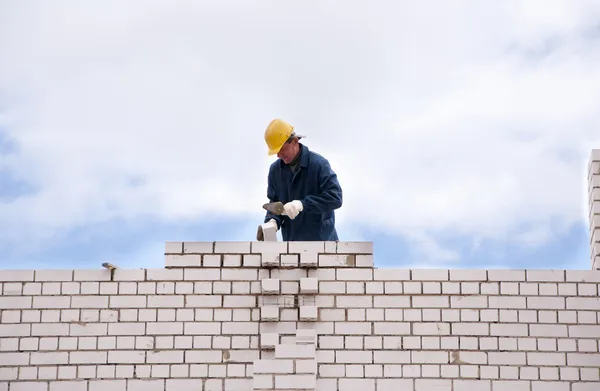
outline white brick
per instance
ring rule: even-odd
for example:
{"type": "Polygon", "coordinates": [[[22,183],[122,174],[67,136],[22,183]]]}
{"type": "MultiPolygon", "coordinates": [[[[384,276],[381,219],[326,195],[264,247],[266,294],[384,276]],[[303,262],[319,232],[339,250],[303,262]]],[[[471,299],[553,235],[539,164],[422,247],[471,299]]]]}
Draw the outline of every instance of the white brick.
{"type": "Polygon", "coordinates": [[[184,307],[185,297],[180,295],[148,295],[147,298],[147,308],[180,308],[184,307]]]}
{"type": "Polygon", "coordinates": [[[367,269],[337,269],[336,274],[337,280],[348,281],[368,281],[373,279],[373,270],[367,269]]]}
{"type": "Polygon", "coordinates": [[[367,335],[371,334],[371,327],[372,329],[371,323],[346,321],[347,322],[335,322],[334,327],[334,333],[342,335],[367,335]]]}
{"type": "Polygon", "coordinates": [[[258,273],[257,269],[247,268],[241,269],[223,269],[221,272],[221,276],[222,280],[239,281],[256,281],[258,278],[258,273]]]}
{"type": "Polygon", "coordinates": [[[471,336],[485,336],[490,335],[490,325],[487,323],[452,323],[452,335],[471,336]]]}
{"type": "Polygon", "coordinates": [[[267,278],[261,280],[261,292],[264,294],[268,294],[270,295],[275,294],[279,294],[280,292],[280,283],[279,279],[273,278],[267,278]]]}
{"type": "Polygon", "coordinates": [[[275,385],[274,380],[274,375],[257,375],[253,376],[253,390],[268,390],[273,389],[275,385]]]}
{"type": "Polygon", "coordinates": [[[278,359],[293,359],[304,358],[308,359],[316,357],[316,350],[315,345],[307,344],[303,345],[289,344],[280,344],[275,347],[275,357],[278,359]]]}
{"type": "Polygon", "coordinates": [[[488,270],[488,281],[502,281],[504,282],[511,281],[513,282],[518,281],[526,282],[525,270],[498,270],[492,269],[494,270],[488,270]]]}
{"type": "Polygon", "coordinates": [[[22,382],[15,382],[11,383],[10,388],[11,391],[49,391],[48,384],[44,382],[34,382],[24,381],[22,382]]]}
{"type": "Polygon", "coordinates": [[[526,277],[527,281],[542,282],[561,282],[565,281],[565,276],[566,272],[563,270],[526,270],[526,277]]]}
{"type": "Polygon", "coordinates": [[[312,329],[297,329],[295,342],[302,345],[307,344],[315,344],[317,341],[317,335],[316,330],[312,329]]]}
{"type": "Polygon", "coordinates": [[[449,270],[422,269],[411,269],[411,279],[421,281],[449,281],[449,270]]]}
{"type": "Polygon", "coordinates": [[[242,259],[242,263],[243,267],[261,267],[261,256],[257,254],[244,254],[242,259]]]}
{"type": "Polygon", "coordinates": [[[110,308],[146,308],[147,296],[136,296],[120,295],[118,296],[110,296],[109,298],[110,308]]]}
{"type": "Polygon", "coordinates": [[[279,266],[281,261],[280,256],[280,254],[276,253],[265,253],[261,254],[261,267],[266,268],[274,268],[279,266]]]}
{"type": "Polygon", "coordinates": [[[373,242],[357,242],[341,241],[337,243],[337,253],[342,254],[373,254],[373,242]]]}
{"type": "Polygon", "coordinates": [[[585,310],[600,311],[600,300],[597,298],[579,297],[566,297],[566,308],[570,310],[585,310]]]}
{"type": "Polygon", "coordinates": [[[113,275],[113,281],[144,281],[146,272],[144,269],[134,269],[130,270],[124,269],[115,269],[113,275]]]}
{"type": "Polygon", "coordinates": [[[530,391],[530,381],[512,380],[492,380],[492,391],[530,391]]]}
{"type": "MultiPolygon", "coordinates": [[[[224,255],[223,256],[223,267],[241,267],[242,265],[242,255],[240,254],[226,254],[224,255]]],[[[243,255],[247,255],[249,254],[245,254],[243,255]]]]}
{"type": "Polygon", "coordinates": [[[295,361],[295,372],[298,374],[309,374],[316,375],[318,370],[318,367],[317,360],[311,359],[300,359],[295,361]]]}
{"type": "Polygon", "coordinates": [[[395,282],[402,281],[408,281],[411,279],[410,274],[410,269],[378,268],[373,270],[373,280],[378,281],[391,281],[395,282]]]}
{"type": "Polygon", "coordinates": [[[245,254],[250,253],[251,247],[251,242],[229,242],[223,241],[225,242],[214,242],[214,253],[223,254],[234,253],[241,254],[245,254]]]}
{"type": "Polygon", "coordinates": [[[319,283],[318,278],[304,277],[300,279],[300,293],[305,294],[314,294],[318,293],[319,289],[319,283]]]}
{"type": "Polygon", "coordinates": [[[179,254],[183,253],[183,243],[181,242],[172,242],[169,241],[165,242],[165,254],[179,254]]]}
{"type": "Polygon", "coordinates": [[[201,267],[201,255],[196,254],[192,254],[180,255],[170,254],[172,255],[165,255],[165,267],[169,268],[172,267],[201,267]]]}
{"type": "Polygon", "coordinates": [[[277,333],[261,333],[260,336],[260,345],[262,349],[264,349],[273,350],[279,343],[279,334],[277,333]]]}
{"type": "Polygon", "coordinates": [[[487,281],[487,270],[461,269],[455,269],[449,271],[449,277],[451,281],[487,281]]]}
{"type": "Polygon", "coordinates": [[[35,270],[35,281],[73,281],[73,277],[74,271],[72,270],[35,270]]]}
{"type": "Polygon", "coordinates": [[[447,296],[416,296],[412,298],[412,308],[449,308],[450,304],[449,297],[447,296]]]}
{"type": "Polygon", "coordinates": [[[279,321],[280,314],[280,310],[278,306],[271,305],[267,305],[260,308],[260,313],[261,321],[279,321]]]}
{"type": "Polygon", "coordinates": [[[173,251],[173,253],[179,253],[183,252],[185,254],[210,254],[214,252],[213,250],[215,245],[214,242],[182,242],[182,251],[180,247],[177,251],[173,251]]]}
{"type": "Polygon", "coordinates": [[[264,359],[260,360],[253,361],[253,374],[294,374],[294,360],[290,359],[283,359],[269,360],[264,359]]]}
{"type": "Polygon", "coordinates": [[[411,324],[404,322],[375,322],[373,325],[373,335],[411,335],[411,324]]]}
{"type": "Polygon", "coordinates": [[[92,281],[96,282],[103,281],[111,281],[111,271],[107,269],[93,269],[91,270],[74,270],[73,275],[73,281],[92,281]]]}
{"type": "MultiPolygon", "coordinates": [[[[0,296],[0,309],[6,310],[11,309],[24,309],[31,308],[34,303],[37,305],[41,304],[40,301],[43,298],[35,298],[24,296],[0,296]]],[[[62,299],[62,304],[67,306],[64,308],[68,308],[68,296],[66,300],[62,299]]],[[[44,300],[43,303],[46,303],[51,306],[51,302],[44,300]]],[[[36,307],[39,308],[44,308],[42,307],[36,307]]]]}
{"type": "Polygon", "coordinates": [[[316,254],[310,254],[306,253],[308,254],[300,254],[300,256],[299,267],[306,268],[313,268],[318,266],[318,259],[316,254]]]}
{"type": "Polygon", "coordinates": [[[356,257],[356,262],[355,266],[361,268],[373,268],[374,266],[374,256],[369,254],[357,254],[356,257]]]}
{"type": "Polygon", "coordinates": [[[183,269],[147,269],[146,277],[148,281],[174,281],[183,280],[183,269]]]}
{"type": "Polygon", "coordinates": [[[250,295],[227,295],[223,297],[223,302],[222,307],[227,308],[252,308],[256,307],[256,296],[250,295]]]}
{"type": "Polygon", "coordinates": [[[34,281],[35,271],[31,270],[13,270],[7,269],[9,270],[3,270],[0,274],[0,282],[19,282],[34,281]]]}
{"type": "MultiPolygon", "coordinates": [[[[571,387],[570,383],[566,382],[550,382],[552,383],[541,381],[533,381],[531,391],[571,391],[571,387]]],[[[544,369],[546,368],[541,368],[544,369]]]]}
{"type": "Polygon", "coordinates": [[[296,254],[281,254],[280,259],[280,267],[285,268],[294,268],[299,267],[299,256],[296,254]]]}
{"type": "Polygon", "coordinates": [[[489,296],[489,308],[506,309],[522,309],[527,308],[526,301],[527,297],[502,296],[489,296]]]}
{"type": "Polygon", "coordinates": [[[292,375],[275,375],[275,389],[295,390],[306,389],[311,390],[316,388],[316,378],[314,375],[306,374],[296,374],[292,375]]]}
{"type": "MultiPolygon", "coordinates": [[[[350,305],[350,302],[346,304],[350,307],[354,307],[358,308],[363,307],[388,308],[411,308],[410,296],[402,295],[382,295],[380,296],[372,296],[373,301],[372,306],[370,302],[371,297],[367,296],[363,300],[358,302],[355,306],[350,305]]],[[[344,296],[337,296],[338,302],[338,307],[342,307],[339,302],[344,296]]]]}
{"type": "Polygon", "coordinates": [[[262,254],[266,253],[275,254],[284,254],[288,252],[288,242],[270,241],[262,241],[260,242],[251,242],[251,253],[256,254],[262,254]]]}
{"type": "Polygon", "coordinates": [[[299,310],[300,321],[317,321],[318,317],[318,309],[316,306],[312,306],[302,305],[299,310]]]}
{"type": "MultiPolygon", "coordinates": [[[[378,299],[381,300],[387,297],[385,296],[365,296],[345,295],[340,296],[335,296],[335,303],[337,308],[368,308],[373,307],[373,299],[377,304],[378,299]]],[[[394,302],[399,302],[402,297],[396,297],[386,296],[392,298],[394,302]]],[[[382,303],[381,303],[383,307],[388,307],[382,303]]],[[[374,305],[377,307],[379,305],[374,305]]]]}
{"type": "Polygon", "coordinates": [[[600,270],[566,270],[566,281],[569,282],[589,282],[587,283],[593,282],[600,283],[600,270]]]}
{"type": "Polygon", "coordinates": [[[353,254],[318,254],[318,267],[352,267],[356,266],[356,256],[353,254]]]}

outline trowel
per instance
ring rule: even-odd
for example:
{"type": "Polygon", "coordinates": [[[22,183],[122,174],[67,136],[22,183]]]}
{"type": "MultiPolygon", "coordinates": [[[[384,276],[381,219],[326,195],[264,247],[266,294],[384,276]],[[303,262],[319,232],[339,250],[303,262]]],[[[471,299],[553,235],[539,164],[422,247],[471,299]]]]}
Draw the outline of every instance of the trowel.
{"type": "Polygon", "coordinates": [[[285,210],[282,202],[270,202],[272,203],[267,203],[263,205],[263,208],[268,211],[276,215],[281,215],[283,214],[285,210]]]}

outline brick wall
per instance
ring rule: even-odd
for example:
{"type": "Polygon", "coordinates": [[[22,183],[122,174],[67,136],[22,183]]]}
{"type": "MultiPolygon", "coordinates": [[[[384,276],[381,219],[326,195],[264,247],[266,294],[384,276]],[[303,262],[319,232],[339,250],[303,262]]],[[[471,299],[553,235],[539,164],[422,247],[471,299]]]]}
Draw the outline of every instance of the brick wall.
{"type": "Polygon", "coordinates": [[[591,258],[591,263],[592,269],[596,270],[600,269],[600,150],[593,150],[590,158],[588,175],[589,203],[590,234],[591,258]]]}
{"type": "Polygon", "coordinates": [[[215,243],[166,243],[165,269],[113,270],[35,270],[0,271],[0,391],[214,391],[287,390],[298,389],[328,391],[600,391],[600,271],[476,270],[418,270],[373,268],[372,243],[219,242],[215,243]]]}

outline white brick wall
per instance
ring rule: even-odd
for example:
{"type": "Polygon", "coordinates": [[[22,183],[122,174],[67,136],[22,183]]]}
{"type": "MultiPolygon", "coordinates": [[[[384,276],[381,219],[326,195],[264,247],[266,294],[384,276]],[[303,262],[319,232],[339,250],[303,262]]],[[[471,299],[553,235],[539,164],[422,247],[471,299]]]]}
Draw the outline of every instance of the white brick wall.
{"type": "Polygon", "coordinates": [[[592,150],[588,168],[588,188],[590,232],[590,243],[591,269],[600,269],[600,149],[592,150]]]}
{"type": "Polygon", "coordinates": [[[0,391],[106,391],[201,390],[208,391],[292,390],[361,391],[431,390],[450,391],[596,391],[600,389],[600,270],[434,270],[374,269],[371,243],[249,243],[166,243],[164,269],[130,270],[68,270],[0,271],[0,391]]]}

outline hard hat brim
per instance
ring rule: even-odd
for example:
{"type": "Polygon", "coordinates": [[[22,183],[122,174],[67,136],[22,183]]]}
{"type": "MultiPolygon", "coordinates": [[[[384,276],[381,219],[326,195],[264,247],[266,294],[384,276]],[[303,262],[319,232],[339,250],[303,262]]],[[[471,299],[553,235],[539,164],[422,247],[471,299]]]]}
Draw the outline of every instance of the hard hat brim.
{"type": "MultiPolygon", "coordinates": [[[[281,149],[285,143],[285,141],[282,145],[277,148],[270,149],[268,152],[268,156],[270,156],[278,154],[281,149]]],[[[295,137],[299,139],[306,138],[306,136],[304,135],[299,135],[293,134],[292,138],[293,137],[295,137]]]]}

